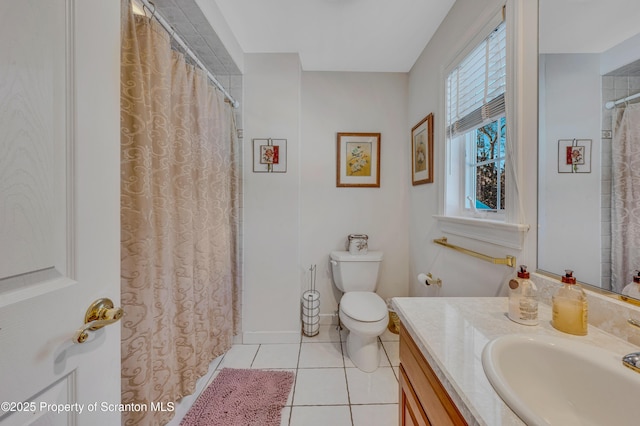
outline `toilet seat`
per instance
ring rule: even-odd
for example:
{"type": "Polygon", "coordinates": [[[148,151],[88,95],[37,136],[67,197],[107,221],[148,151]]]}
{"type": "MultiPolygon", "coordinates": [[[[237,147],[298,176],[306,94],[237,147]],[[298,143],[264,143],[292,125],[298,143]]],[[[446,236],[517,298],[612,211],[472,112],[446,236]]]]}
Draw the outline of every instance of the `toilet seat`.
{"type": "Polygon", "coordinates": [[[355,320],[363,322],[376,322],[385,318],[387,314],[387,307],[382,298],[375,293],[371,292],[347,292],[342,297],[340,301],[340,308],[344,314],[355,320]]]}

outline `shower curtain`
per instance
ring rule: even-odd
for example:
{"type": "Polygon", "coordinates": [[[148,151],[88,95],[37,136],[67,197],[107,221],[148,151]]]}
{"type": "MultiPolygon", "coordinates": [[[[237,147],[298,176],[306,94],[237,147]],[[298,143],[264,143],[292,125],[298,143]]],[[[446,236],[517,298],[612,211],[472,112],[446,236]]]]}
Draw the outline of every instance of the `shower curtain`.
{"type": "MultiPolygon", "coordinates": [[[[186,63],[182,54],[172,50],[169,35],[158,23],[143,16],[132,16],[128,0],[124,0],[121,66],[121,300],[125,314],[122,323],[122,403],[160,404],[174,403],[184,396],[194,392],[196,380],[205,374],[211,361],[229,349],[239,320],[238,299],[239,278],[238,273],[238,184],[239,145],[237,141],[233,113],[221,94],[209,83],[205,73],[186,63]]],[[[173,411],[150,410],[123,412],[123,425],[161,425],[173,418],[173,411]]]]}
{"type": "Polygon", "coordinates": [[[626,284],[632,282],[633,271],[640,268],[640,104],[633,104],[615,110],[613,116],[612,166],[612,208],[611,229],[612,237],[611,250],[612,272],[612,290],[618,292],[622,290],[626,284]]]}

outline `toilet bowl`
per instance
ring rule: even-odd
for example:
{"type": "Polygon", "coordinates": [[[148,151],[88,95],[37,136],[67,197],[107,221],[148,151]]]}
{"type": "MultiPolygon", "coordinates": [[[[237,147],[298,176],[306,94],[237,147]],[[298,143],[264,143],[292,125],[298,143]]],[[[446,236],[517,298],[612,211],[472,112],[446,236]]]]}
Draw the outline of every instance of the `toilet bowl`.
{"type": "Polygon", "coordinates": [[[377,294],[370,292],[350,292],[344,294],[340,301],[339,316],[342,325],[350,331],[347,337],[347,354],[356,367],[365,372],[373,372],[378,368],[380,357],[378,338],[385,330],[388,323],[388,314],[386,304],[377,294]]]}
{"type": "Polygon", "coordinates": [[[341,324],[350,331],[347,338],[347,354],[357,368],[366,372],[371,372],[376,370],[379,364],[379,349],[378,336],[384,332],[388,323],[388,313],[386,303],[375,292],[377,284],[379,265],[382,260],[382,253],[374,251],[355,255],[345,251],[333,251],[330,256],[333,280],[337,288],[344,293],[339,302],[339,316],[341,324]]]}

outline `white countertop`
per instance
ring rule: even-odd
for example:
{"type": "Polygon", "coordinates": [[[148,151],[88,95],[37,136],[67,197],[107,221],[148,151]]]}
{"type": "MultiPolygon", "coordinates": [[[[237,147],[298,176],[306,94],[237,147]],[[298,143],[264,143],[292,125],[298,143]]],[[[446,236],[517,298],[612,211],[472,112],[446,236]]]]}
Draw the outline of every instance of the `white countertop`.
{"type": "Polygon", "coordinates": [[[393,298],[393,303],[399,317],[464,417],[470,425],[504,426],[524,424],[502,400],[494,390],[485,375],[481,360],[482,350],[490,340],[506,334],[542,334],[559,336],[603,347],[622,356],[638,350],[636,346],[589,325],[588,336],[574,336],[557,331],[550,325],[551,311],[550,306],[540,303],[539,308],[540,323],[536,326],[524,326],[509,320],[506,314],[509,299],[502,297],[452,297],[446,298],[408,297],[404,298],[393,298]]]}

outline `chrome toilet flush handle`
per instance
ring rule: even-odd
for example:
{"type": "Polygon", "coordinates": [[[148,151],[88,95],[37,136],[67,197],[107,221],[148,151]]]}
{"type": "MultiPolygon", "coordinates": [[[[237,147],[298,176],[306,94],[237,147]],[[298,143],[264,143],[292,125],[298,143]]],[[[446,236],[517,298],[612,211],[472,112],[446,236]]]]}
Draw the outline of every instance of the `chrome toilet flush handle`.
{"type": "MultiPolygon", "coordinates": [[[[622,362],[624,366],[629,368],[635,371],[640,373],[640,352],[636,352],[625,355],[622,359],[622,362]]],[[[634,326],[640,328],[640,321],[636,320],[632,318],[630,318],[627,320],[629,324],[634,326]]]]}
{"type": "Polygon", "coordinates": [[[623,365],[635,371],[640,373],[640,352],[635,352],[624,356],[622,360],[623,365]]]}

